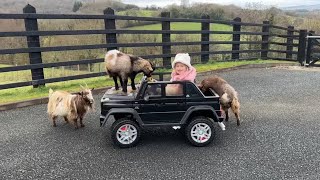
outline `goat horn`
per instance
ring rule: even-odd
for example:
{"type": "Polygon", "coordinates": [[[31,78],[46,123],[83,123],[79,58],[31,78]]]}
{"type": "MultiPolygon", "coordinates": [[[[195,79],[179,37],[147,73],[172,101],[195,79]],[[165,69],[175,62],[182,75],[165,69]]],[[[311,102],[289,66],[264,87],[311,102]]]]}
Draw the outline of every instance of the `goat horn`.
{"type": "Polygon", "coordinates": [[[80,86],[82,89],[86,89],[81,85],[80,86]]]}

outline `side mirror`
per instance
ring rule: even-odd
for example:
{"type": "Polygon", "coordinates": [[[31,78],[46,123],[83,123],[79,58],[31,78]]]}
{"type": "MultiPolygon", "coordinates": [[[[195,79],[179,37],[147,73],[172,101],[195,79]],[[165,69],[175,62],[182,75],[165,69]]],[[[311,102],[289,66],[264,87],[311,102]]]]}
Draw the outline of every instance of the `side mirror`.
{"type": "Polygon", "coordinates": [[[145,101],[149,101],[149,95],[145,95],[144,98],[145,101]]]}

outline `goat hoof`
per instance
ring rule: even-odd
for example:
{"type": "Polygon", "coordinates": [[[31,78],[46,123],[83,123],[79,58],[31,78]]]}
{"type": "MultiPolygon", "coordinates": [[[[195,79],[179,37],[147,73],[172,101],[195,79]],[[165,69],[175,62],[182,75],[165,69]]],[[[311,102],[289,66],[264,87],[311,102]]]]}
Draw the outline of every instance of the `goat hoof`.
{"type": "Polygon", "coordinates": [[[121,92],[120,95],[126,96],[127,94],[127,92],[121,92]]]}
{"type": "Polygon", "coordinates": [[[85,127],[84,123],[83,125],[82,123],[81,127],[85,127]]]}
{"type": "Polygon", "coordinates": [[[54,127],[58,126],[54,124],[53,127],[54,127]]]}
{"type": "Polygon", "coordinates": [[[113,93],[116,94],[121,94],[122,92],[122,90],[117,90],[113,93]]]}

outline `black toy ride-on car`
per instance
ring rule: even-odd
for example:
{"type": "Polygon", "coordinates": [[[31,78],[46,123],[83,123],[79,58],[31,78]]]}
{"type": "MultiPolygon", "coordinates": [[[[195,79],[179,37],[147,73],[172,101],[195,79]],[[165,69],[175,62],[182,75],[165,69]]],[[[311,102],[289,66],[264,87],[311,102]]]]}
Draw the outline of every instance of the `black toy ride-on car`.
{"type": "Polygon", "coordinates": [[[176,129],[183,128],[188,141],[195,146],[204,146],[212,142],[214,135],[214,128],[213,123],[223,121],[220,108],[219,97],[212,89],[208,94],[203,94],[200,90],[194,83],[187,81],[173,81],[175,82],[166,81],[148,82],[144,76],[140,83],[140,87],[133,93],[126,95],[119,95],[112,89],[108,90],[101,99],[101,107],[100,126],[104,128],[111,119],[115,120],[111,127],[111,138],[114,144],[120,147],[131,147],[137,144],[140,138],[141,130],[147,127],[157,127],[170,126],[176,129]],[[168,93],[169,87],[175,87],[180,88],[180,92],[173,94],[168,93]]]}

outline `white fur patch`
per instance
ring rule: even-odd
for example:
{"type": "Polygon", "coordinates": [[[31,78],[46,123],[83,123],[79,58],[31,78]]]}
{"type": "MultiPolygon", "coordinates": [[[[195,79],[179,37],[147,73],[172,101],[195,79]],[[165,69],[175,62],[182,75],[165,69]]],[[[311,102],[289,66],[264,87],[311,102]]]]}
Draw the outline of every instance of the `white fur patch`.
{"type": "Polygon", "coordinates": [[[221,97],[220,99],[222,104],[228,104],[226,103],[230,102],[230,98],[229,100],[228,95],[227,93],[224,93],[221,97]]]}
{"type": "Polygon", "coordinates": [[[121,52],[115,49],[113,50],[108,51],[105,57],[105,58],[111,66],[115,66],[116,64],[117,54],[121,52]]]}
{"type": "Polygon", "coordinates": [[[67,116],[69,108],[66,108],[63,102],[64,101],[60,102],[59,103],[56,107],[56,109],[54,113],[54,115],[59,116],[67,116]]]}
{"type": "Polygon", "coordinates": [[[107,54],[111,53],[109,54],[115,54],[120,53],[120,51],[115,49],[108,51],[107,54]]]}

